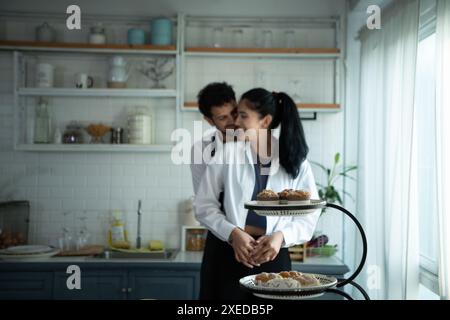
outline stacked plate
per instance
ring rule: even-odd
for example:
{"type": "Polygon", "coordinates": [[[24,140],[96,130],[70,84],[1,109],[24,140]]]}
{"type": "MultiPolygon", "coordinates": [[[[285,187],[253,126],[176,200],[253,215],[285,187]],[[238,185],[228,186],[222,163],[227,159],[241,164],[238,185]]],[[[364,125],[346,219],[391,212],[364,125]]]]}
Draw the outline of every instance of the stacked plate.
{"type": "Polygon", "coordinates": [[[254,210],[258,215],[267,216],[299,216],[313,213],[317,211],[326,207],[326,201],[320,200],[310,200],[310,203],[300,204],[262,204],[257,201],[250,201],[244,205],[245,209],[254,210]]]}
{"type": "Polygon", "coordinates": [[[263,287],[258,285],[255,279],[256,275],[247,276],[240,279],[239,282],[242,289],[258,297],[267,299],[286,300],[297,300],[315,298],[323,295],[326,291],[328,289],[336,287],[337,283],[337,279],[334,277],[317,274],[309,274],[316,278],[319,282],[319,284],[314,286],[306,286],[304,287],[287,289],[263,287]]]}
{"type": "Polygon", "coordinates": [[[59,250],[54,248],[50,246],[42,245],[24,245],[20,246],[15,246],[0,250],[0,259],[5,260],[22,260],[39,259],[43,259],[51,257],[59,253],[59,250]]]}

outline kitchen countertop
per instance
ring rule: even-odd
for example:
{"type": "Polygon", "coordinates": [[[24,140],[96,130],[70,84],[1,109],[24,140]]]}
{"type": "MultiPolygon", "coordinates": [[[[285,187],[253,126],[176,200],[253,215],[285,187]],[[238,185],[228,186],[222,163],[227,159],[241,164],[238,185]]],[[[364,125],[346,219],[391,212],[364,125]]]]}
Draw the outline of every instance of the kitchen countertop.
{"type": "MultiPolygon", "coordinates": [[[[13,265],[19,265],[23,266],[27,265],[34,266],[50,264],[78,264],[96,266],[110,266],[114,265],[118,267],[121,266],[143,266],[147,265],[163,267],[163,266],[174,267],[189,267],[189,269],[199,269],[202,259],[203,252],[189,252],[179,251],[174,259],[169,260],[147,259],[110,259],[87,257],[55,257],[44,259],[36,259],[23,261],[17,260],[6,261],[0,260],[0,269],[9,269],[13,265]]],[[[319,269],[326,274],[335,274],[342,275],[348,272],[349,268],[338,257],[308,257],[305,262],[292,262],[293,268],[304,272],[315,272],[319,269]]]]}

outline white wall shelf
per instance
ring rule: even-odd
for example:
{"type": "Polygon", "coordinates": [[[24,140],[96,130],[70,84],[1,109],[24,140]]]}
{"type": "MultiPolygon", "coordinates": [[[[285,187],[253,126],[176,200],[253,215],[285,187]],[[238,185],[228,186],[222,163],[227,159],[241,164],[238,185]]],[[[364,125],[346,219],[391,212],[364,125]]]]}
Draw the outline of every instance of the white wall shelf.
{"type": "MultiPolygon", "coordinates": [[[[271,18],[268,24],[259,19],[243,18],[232,19],[226,18],[225,41],[230,41],[229,33],[236,28],[245,28],[244,47],[223,46],[219,48],[211,47],[207,35],[211,28],[221,24],[225,17],[198,17],[179,14],[176,18],[176,44],[169,46],[155,46],[151,45],[133,46],[118,44],[94,45],[83,43],[47,43],[31,41],[0,41],[0,50],[14,50],[14,101],[15,105],[14,118],[15,123],[14,142],[16,150],[63,152],[67,151],[96,152],[167,152],[172,149],[166,136],[160,137],[160,145],[150,146],[115,145],[60,145],[26,144],[26,122],[24,118],[34,101],[26,98],[43,96],[66,98],[117,98],[120,105],[120,98],[173,99],[176,108],[165,112],[173,112],[174,128],[181,127],[181,112],[190,111],[198,112],[198,108],[192,105],[198,92],[203,86],[212,81],[226,81],[233,85],[238,94],[251,87],[263,86],[273,90],[294,91],[285,84],[279,85],[284,81],[291,81],[294,77],[302,80],[308,87],[299,101],[314,102],[298,104],[299,113],[336,113],[342,111],[342,78],[344,74],[343,63],[341,18],[314,19],[294,18],[285,19],[271,18]],[[157,55],[175,58],[176,79],[172,89],[136,89],[132,88],[116,89],[102,88],[78,89],[65,87],[45,88],[27,87],[28,81],[33,78],[27,74],[33,65],[24,62],[27,56],[33,62],[41,57],[46,62],[58,61],[61,68],[61,59],[70,54],[72,59],[78,59],[87,66],[89,58],[93,61],[100,79],[106,70],[102,64],[112,54],[129,54],[132,61],[157,55]],[[273,47],[263,48],[254,42],[263,28],[270,28],[274,31],[273,47]],[[296,30],[295,44],[293,48],[284,48],[285,43],[279,40],[285,30],[296,30]],[[266,76],[270,81],[266,86],[259,83],[258,70],[268,70],[266,76]],[[289,74],[290,79],[284,79],[282,74],[289,74]],[[216,70],[214,66],[223,67],[216,70]],[[96,65],[95,59],[101,63],[96,65]]],[[[67,82],[70,73],[58,76],[65,81],[64,86],[70,86],[67,82]]],[[[102,111],[91,111],[98,122],[102,111]]],[[[160,121],[164,133],[172,127],[160,121]]],[[[64,123],[74,119],[62,119],[58,120],[64,123]]],[[[111,114],[106,114],[104,118],[111,119],[111,114]]],[[[167,113],[161,119],[168,120],[167,113]]],[[[83,99],[80,104],[86,105],[83,99]]],[[[69,107],[60,103],[61,107],[69,107]]],[[[65,117],[59,112],[59,117],[65,117]]]]}
{"type": "Polygon", "coordinates": [[[107,53],[120,54],[136,54],[173,55],[177,54],[176,46],[165,46],[143,45],[128,45],[112,44],[100,45],[80,43],[50,43],[30,41],[0,41],[0,50],[27,51],[52,52],[92,53],[96,53],[103,54],[107,53]]]}
{"type": "Polygon", "coordinates": [[[235,57],[244,58],[278,58],[301,59],[336,59],[340,58],[340,50],[336,48],[225,48],[203,47],[189,47],[185,49],[185,55],[191,57],[227,57],[231,58],[235,57]]]}
{"type": "Polygon", "coordinates": [[[94,88],[86,89],[62,88],[20,88],[17,92],[19,96],[42,96],[65,97],[119,97],[142,98],[148,97],[149,98],[163,98],[176,97],[177,93],[175,89],[112,89],[106,88],[98,89],[94,88]]]}
{"type": "Polygon", "coordinates": [[[340,16],[324,18],[306,18],[300,17],[256,19],[240,17],[207,17],[186,15],[182,17],[180,27],[182,38],[179,46],[183,73],[180,96],[180,109],[187,112],[192,111],[198,112],[198,107],[194,101],[199,90],[210,82],[225,81],[232,85],[237,94],[241,94],[253,87],[262,87],[275,91],[282,91],[290,94],[293,99],[308,103],[297,103],[300,113],[314,113],[314,120],[318,113],[331,114],[341,112],[343,107],[344,50],[342,46],[345,33],[340,16]],[[290,40],[286,36],[290,34],[290,40]]]}
{"type": "Polygon", "coordinates": [[[171,152],[173,145],[143,145],[121,144],[108,144],[103,144],[23,144],[17,145],[15,149],[19,151],[31,151],[54,152],[162,152],[171,152]]]}
{"type": "MultiPolygon", "coordinates": [[[[298,103],[297,106],[299,112],[305,112],[312,113],[310,112],[327,113],[334,113],[342,111],[339,104],[329,104],[307,103],[298,103]]],[[[184,107],[186,111],[194,111],[198,112],[198,106],[196,102],[185,102],[184,107]]]]}

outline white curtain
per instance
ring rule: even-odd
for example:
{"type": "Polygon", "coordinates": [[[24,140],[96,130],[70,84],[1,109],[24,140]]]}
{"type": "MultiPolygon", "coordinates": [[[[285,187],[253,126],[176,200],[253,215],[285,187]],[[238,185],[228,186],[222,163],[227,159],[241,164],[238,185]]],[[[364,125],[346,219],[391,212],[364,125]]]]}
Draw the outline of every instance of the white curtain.
{"type": "Polygon", "coordinates": [[[441,0],[438,2],[436,39],[437,47],[437,93],[436,97],[437,105],[436,119],[437,127],[437,173],[438,181],[437,186],[438,194],[439,238],[440,247],[439,256],[439,266],[440,294],[443,299],[450,299],[450,202],[449,198],[450,192],[450,130],[449,126],[450,120],[450,0],[441,0]]]}
{"type": "MultiPolygon", "coordinates": [[[[418,38],[419,0],[410,1],[395,1],[393,5],[382,13],[382,30],[364,30],[361,34],[361,97],[360,95],[358,193],[357,214],[366,231],[368,240],[368,259],[363,271],[357,281],[366,288],[372,299],[417,299],[419,284],[418,214],[411,204],[415,195],[414,182],[411,178],[413,147],[414,100],[415,74],[418,38]]],[[[356,256],[360,256],[362,247],[359,247],[356,256]]],[[[360,242],[358,235],[354,241],[360,242]]]]}

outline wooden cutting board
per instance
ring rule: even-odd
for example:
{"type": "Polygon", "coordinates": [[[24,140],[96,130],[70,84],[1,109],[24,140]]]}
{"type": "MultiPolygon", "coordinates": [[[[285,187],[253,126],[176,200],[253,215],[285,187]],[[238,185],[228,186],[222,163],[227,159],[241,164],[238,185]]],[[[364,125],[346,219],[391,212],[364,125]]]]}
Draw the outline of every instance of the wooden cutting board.
{"type": "Polygon", "coordinates": [[[56,256],[90,256],[102,254],[104,251],[105,247],[101,245],[88,245],[79,250],[74,250],[62,251],[56,256]]]}

